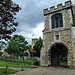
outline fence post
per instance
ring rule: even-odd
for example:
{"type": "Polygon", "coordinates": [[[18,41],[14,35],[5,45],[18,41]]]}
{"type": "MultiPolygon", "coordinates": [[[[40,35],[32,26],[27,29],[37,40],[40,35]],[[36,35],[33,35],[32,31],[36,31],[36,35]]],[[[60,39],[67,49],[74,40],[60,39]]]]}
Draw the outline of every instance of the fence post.
{"type": "Polygon", "coordinates": [[[22,69],[20,70],[24,71],[24,64],[22,64],[22,69]]]}
{"type": "Polygon", "coordinates": [[[8,65],[6,65],[6,73],[8,73],[8,65]]]}

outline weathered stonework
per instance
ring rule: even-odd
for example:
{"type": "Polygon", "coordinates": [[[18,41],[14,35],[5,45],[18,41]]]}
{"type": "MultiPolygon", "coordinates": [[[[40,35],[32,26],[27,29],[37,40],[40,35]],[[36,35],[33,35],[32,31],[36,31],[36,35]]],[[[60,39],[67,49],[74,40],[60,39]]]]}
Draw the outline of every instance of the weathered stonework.
{"type": "Polygon", "coordinates": [[[34,39],[32,39],[32,50],[34,46],[36,42],[36,41],[40,40],[36,38],[34,39]]]}
{"type": "Polygon", "coordinates": [[[55,6],[50,7],[50,10],[47,9],[49,8],[42,10],[44,11],[45,21],[45,27],[43,31],[43,42],[44,40],[43,45],[41,52],[41,66],[47,66],[51,65],[51,55],[49,53],[51,49],[55,44],[60,43],[58,44],[62,44],[68,49],[67,60],[67,65],[70,67],[74,67],[75,69],[75,45],[74,38],[72,32],[72,30],[73,32],[72,27],[75,26],[74,22],[75,20],[74,16],[75,14],[75,6],[72,6],[71,1],[67,1],[63,7],[62,4],[57,5],[57,8],[55,8],[55,6]],[[51,20],[51,16],[57,13],[62,13],[63,19],[63,27],[55,28],[56,29],[51,29],[51,23],[52,25],[51,20]],[[56,40],[55,35],[56,35],[59,34],[59,40],[56,40]]]}

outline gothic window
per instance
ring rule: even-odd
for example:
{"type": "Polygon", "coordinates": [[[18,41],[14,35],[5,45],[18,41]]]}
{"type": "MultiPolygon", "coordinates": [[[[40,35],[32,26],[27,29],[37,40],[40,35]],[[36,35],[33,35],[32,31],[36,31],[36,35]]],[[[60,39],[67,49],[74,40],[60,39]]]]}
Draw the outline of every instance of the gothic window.
{"type": "Polygon", "coordinates": [[[51,19],[52,23],[52,29],[56,28],[63,27],[63,21],[62,14],[61,13],[57,13],[57,14],[52,15],[51,19]]]}

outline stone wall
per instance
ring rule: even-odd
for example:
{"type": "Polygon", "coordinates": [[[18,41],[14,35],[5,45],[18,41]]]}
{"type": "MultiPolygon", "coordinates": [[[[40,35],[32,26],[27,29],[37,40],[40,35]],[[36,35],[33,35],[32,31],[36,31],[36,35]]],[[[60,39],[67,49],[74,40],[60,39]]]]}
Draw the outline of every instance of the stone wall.
{"type": "Polygon", "coordinates": [[[67,47],[68,51],[67,59],[68,63],[67,61],[68,66],[73,67],[75,67],[75,63],[74,65],[75,59],[75,52],[74,54],[75,48],[74,50],[75,46],[72,35],[72,31],[73,17],[73,12],[71,8],[72,8],[71,1],[67,1],[67,3],[66,1],[64,6],[62,6],[62,4],[57,5],[57,8],[53,7],[55,6],[49,8],[51,9],[49,11],[47,7],[47,9],[44,9],[45,23],[45,29],[43,31],[43,42],[44,40],[43,46],[41,52],[41,66],[47,66],[51,64],[51,57],[50,59],[51,56],[49,54],[50,49],[53,44],[58,43],[62,43],[67,47]],[[57,13],[62,13],[63,19],[63,25],[65,26],[54,29],[51,29],[51,17],[54,13],[55,15],[57,13]],[[58,34],[59,32],[59,38],[60,36],[59,40],[57,40],[55,39],[55,35],[58,34]]]}
{"type": "Polygon", "coordinates": [[[32,39],[32,50],[35,44],[37,40],[38,42],[38,39],[36,38],[34,39],[32,39]]]}

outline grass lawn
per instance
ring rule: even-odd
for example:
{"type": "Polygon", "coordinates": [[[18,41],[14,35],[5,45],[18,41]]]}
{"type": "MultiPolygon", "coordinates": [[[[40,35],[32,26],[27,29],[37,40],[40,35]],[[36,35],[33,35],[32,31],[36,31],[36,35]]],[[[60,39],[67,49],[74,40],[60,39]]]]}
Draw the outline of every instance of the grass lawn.
{"type": "MultiPolygon", "coordinates": [[[[22,65],[17,65],[8,63],[0,62],[0,66],[5,67],[7,65],[10,67],[22,67],[22,65]]],[[[24,68],[32,68],[32,66],[24,66],[24,68]]]]}
{"type": "MultiPolygon", "coordinates": [[[[20,60],[22,59],[14,59],[4,58],[0,58],[1,63],[2,61],[5,62],[11,63],[14,64],[21,64],[28,65],[32,65],[32,61],[34,64],[36,61],[36,59],[31,60],[33,59],[20,60]]],[[[38,61],[39,63],[40,66],[40,61],[38,61]]]]}
{"type": "Polygon", "coordinates": [[[3,58],[1,59],[0,60],[3,61],[10,62],[18,64],[20,64],[24,63],[28,65],[31,65],[32,60],[31,59],[25,60],[15,59],[3,58]]]}
{"type": "MultiPolygon", "coordinates": [[[[6,73],[6,69],[4,68],[0,68],[0,75],[5,75],[6,73]]],[[[8,73],[10,73],[8,74],[16,72],[16,70],[10,69],[8,69],[8,73]]]]}

